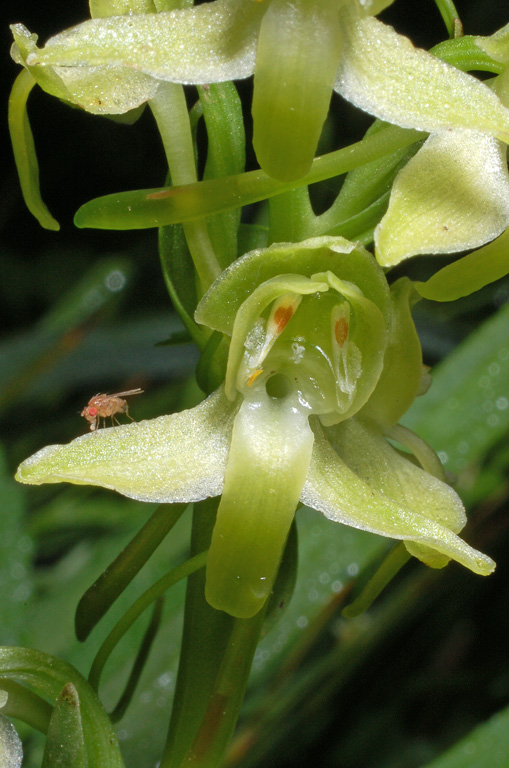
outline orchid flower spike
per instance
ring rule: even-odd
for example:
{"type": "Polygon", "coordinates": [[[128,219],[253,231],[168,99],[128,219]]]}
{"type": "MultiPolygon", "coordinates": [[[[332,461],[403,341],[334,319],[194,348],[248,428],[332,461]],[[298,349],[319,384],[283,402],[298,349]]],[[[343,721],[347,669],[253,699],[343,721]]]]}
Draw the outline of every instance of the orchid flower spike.
{"type": "MultiPolygon", "coordinates": [[[[193,7],[157,13],[139,12],[151,5],[150,0],[116,1],[107,8],[130,7],[135,13],[94,18],[49,39],[44,48],[37,48],[37,37],[20,24],[12,25],[15,42],[11,54],[47,92],[96,114],[123,114],[152,98],[161,80],[195,85],[241,79],[254,74],[253,116],[254,120],[254,147],[261,166],[270,176],[286,181],[302,177],[309,170],[327,113],[333,89],[362,109],[387,122],[434,133],[457,129],[474,131],[509,142],[509,111],[486,85],[412,45],[409,40],[373,17],[393,0],[216,0],[193,7]]],[[[95,1],[91,8],[104,5],[95,1]]]]}
{"type": "Polygon", "coordinates": [[[333,521],[404,541],[411,553],[433,567],[443,567],[451,557],[480,575],[493,571],[493,560],[470,547],[457,535],[467,521],[459,496],[445,483],[439,461],[429,447],[397,423],[419,392],[422,372],[421,350],[410,311],[415,296],[410,280],[402,279],[389,288],[382,269],[363,247],[339,237],[320,237],[297,244],[279,244],[250,252],[229,267],[203,297],[196,311],[197,321],[231,338],[225,384],[192,410],[82,435],[67,445],[47,446],[20,465],[16,478],[30,484],[65,482],[106,486],[134,499],[155,502],[190,502],[222,495],[207,562],[206,596],[211,606],[243,619],[257,614],[270,594],[298,501],[320,511],[333,521]],[[386,438],[396,440],[415,456],[420,467],[390,445],[386,438]]]}

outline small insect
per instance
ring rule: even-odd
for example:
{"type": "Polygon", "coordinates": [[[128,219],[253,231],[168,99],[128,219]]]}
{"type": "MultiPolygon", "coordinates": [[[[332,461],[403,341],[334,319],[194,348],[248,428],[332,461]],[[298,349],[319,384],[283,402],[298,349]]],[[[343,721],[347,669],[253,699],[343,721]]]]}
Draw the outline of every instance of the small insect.
{"type": "Polygon", "coordinates": [[[97,394],[91,398],[87,405],[82,411],[80,415],[86,419],[90,424],[90,430],[95,431],[99,428],[101,418],[105,427],[106,418],[111,418],[112,423],[119,423],[115,415],[122,413],[132,420],[128,412],[128,404],[124,397],[142,393],[143,389],[137,388],[113,394],[97,394]]]}

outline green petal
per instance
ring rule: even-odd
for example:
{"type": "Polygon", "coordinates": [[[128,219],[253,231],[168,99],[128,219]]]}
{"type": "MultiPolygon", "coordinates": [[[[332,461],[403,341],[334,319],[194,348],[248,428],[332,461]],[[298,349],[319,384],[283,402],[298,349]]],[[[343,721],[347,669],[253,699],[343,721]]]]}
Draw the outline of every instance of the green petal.
{"type": "MultiPolygon", "coordinates": [[[[302,502],[322,512],[330,519],[357,528],[393,538],[416,542],[459,562],[476,573],[487,575],[493,571],[495,564],[490,558],[470,547],[442,522],[460,522],[461,513],[460,504],[454,491],[427,474],[421,481],[419,494],[404,486],[406,499],[392,499],[377,487],[377,483],[368,482],[347,465],[334,450],[319,428],[315,425],[315,441],[311,464],[301,498],[302,502]],[[421,492],[427,491],[429,496],[421,497],[421,492]],[[432,512],[428,513],[428,501],[432,512]]],[[[382,473],[376,468],[376,478],[379,482],[382,473]]],[[[360,460],[362,450],[353,448],[360,460]]],[[[387,482],[393,489],[398,486],[388,479],[387,482]]],[[[371,476],[369,466],[366,473],[371,476]]]]}
{"type": "Polygon", "coordinates": [[[65,482],[103,486],[137,500],[164,503],[193,501],[221,494],[233,419],[238,406],[229,402],[221,388],[193,409],[146,421],[97,431],[77,438],[67,445],[49,445],[22,463],[15,478],[22,483],[35,484],[65,482]]]}
{"type": "Polygon", "coordinates": [[[443,268],[425,282],[415,282],[414,285],[419,294],[425,298],[436,301],[452,301],[469,295],[479,290],[488,284],[504,277],[509,273],[509,228],[504,233],[494,241],[443,268]]]}
{"type": "Polygon", "coordinates": [[[240,258],[224,271],[205,295],[198,306],[195,315],[196,321],[231,336],[237,313],[241,305],[260,284],[276,276],[290,273],[302,275],[311,278],[314,274],[329,271],[341,279],[352,283],[360,289],[365,297],[375,303],[387,320],[389,311],[389,291],[384,274],[371,255],[364,248],[341,237],[324,237],[310,238],[300,243],[278,243],[266,248],[254,250],[240,258]]]}
{"type": "Polygon", "coordinates": [[[449,253],[478,247],[500,235],[509,225],[509,176],[507,168],[507,147],[494,138],[472,131],[456,131],[431,135],[418,152],[397,175],[392,189],[388,211],[374,232],[377,260],[384,267],[392,266],[413,255],[436,253],[449,253]]]}
{"type": "Polygon", "coordinates": [[[337,0],[301,0],[297,3],[286,0],[272,0],[263,18],[257,52],[252,112],[254,124],[253,142],[259,164],[268,175],[286,181],[299,178],[309,171],[328,110],[342,46],[342,40],[337,0]]]}
{"type": "Polygon", "coordinates": [[[504,64],[509,64],[509,23],[489,37],[477,37],[475,40],[475,44],[492,58],[504,64]]]}
{"type": "Polygon", "coordinates": [[[235,420],[223,494],[219,508],[207,562],[206,587],[206,598],[213,607],[240,618],[249,618],[260,610],[271,591],[310,461],[313,443],[313,434],[308,423],[307,413],[300,407],[296,398],[270,398],[262,387],[250,400],[244,401],[235,420]]]}
{"type": "MultiPolygon", "coordinates": [[[[383,315],[377,305],[365,296],[347,281],[341,280],[329,271],[327,276],[330,286],[347,299],[350,306],[353,311],[352,338],[362,355],[361,372],[355,386],[355,395],[349,408],[339,415],[341,419],[345,419],[357,412],[366,402],[373,392],[382,372],[388,333],[388,317],[383,315]]],[[[321,420],[325,424],[335,423],[339,417],[321,420]]],[[[320,272],[314,279],[322,278],[320,272]]]]}
{"type": "Polygon", "coordinates": [[[489,88],[473,77],[447,64],[423,50],[415,48],[408,39],[371,16],[345,23],[345,48],[341,60],[335,87],[340,94],[359,107],[383,120],[403,126],[431,132],[461,128],[476,130],[509,142],[509,112],[489,88]]]}
{"type": "Polygon", "coordinates": [[[248,0],[216,0],[196,7],[153,14],[136,14],[92,19],[50,38],[43,49],[35,51],[28,57],[27,64],[31,66],[42,65],[57,67],[85,67],[108,66],[121,71],[120,78],[130,69],[135,69],[157,79],[183,83],[202,83],[217,82],[246,77],[253,73],[257,37],[261,16],[264,9],[262,4],[248,0]]]}

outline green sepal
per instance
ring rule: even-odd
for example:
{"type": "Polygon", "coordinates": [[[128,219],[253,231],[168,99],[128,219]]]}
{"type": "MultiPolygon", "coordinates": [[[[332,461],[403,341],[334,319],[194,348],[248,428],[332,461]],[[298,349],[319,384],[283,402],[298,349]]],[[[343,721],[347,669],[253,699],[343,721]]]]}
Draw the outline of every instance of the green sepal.
{"type": "Polygon", "coordinates": [[[422,297],[435,301],[452,301],[469,295],[481,289],[488,284],[504,277],[509,273],[509,228],[504,233],[494,241],[441,269],[425,282],[414,282],[415,289],[422,297]]]}
{"type": "Polygon", "coordinates": [[[138,500],[164,503],[187,502],[221,494],[233,422],[239,404],[229,402],[221,388],[193,409],[154,419],[97,431],[77,438],[67,445],[47,446],[21,464],[15,477],[19,482],[31,484],[66,482],[101,486],[138,500]]]}
{"type": "Polygon", "coordinates": [[[442,132],[430,136],[418,152],[398,174],[393,185],[388,210],[375,231],[375,246],[377,259],[382,266],[390,267],[413,255],[457,252],[480,246],[500,235],[509,225],[509,174],[507,168],[507,148],[499,141],[475,131],[442,132]]]}
{"type": "Polygon", "coordinates": [[[295,4],[284,0],[272,0],[263,17],[260,29],[256,62],[252,111],[253,115],[253,143],[259,163],[268,175],[285,181],[299,178],[309,171],[328,110],[342,46],[342,38],[337,0],[301,0],[295,4]]]}
{"type": "Polygon", "coordinates": [[[48,728],[42,764],[41,768],[87,768],[88,764],[85,747],[78,692],[73,684],[69,682],[63,688],[56,701],[48,728]]]}
{"type": "Polygon", "coordinates": [[[153,0],[89,0],[89,4],[90,14],[92,18],[122,15],[126,13],[155,13],[156,9],[153,0]]]}
{"type": "Polygon", "coordinates": [[[392,310],[390,316],[390,326],[387,346],[385,352],[382,371],[376,387],[362,411],[362,415],[372,418],[383,426],[396,424],[408,409],[419,392],[422,376],[422,353],[419,339],[411,313],[411,308],[418,298],[411,281],[407,278],[401,278],[392,285],[390,290],[392,310]]]}
{"type": "Polygon", "coordinates": [[[33,70],[34,76],[45,90],[46,77],[40,70],[52,70],[63,82],[71,95],[68,99],[95,113],[116,113],[126,111],[152,97],[159,80],[180,83],[205,83],[226,81],[249,76],[253,72],[257,37],[263,6],[250,0],[217,0],[199,6],[158,13],[139,13],[94,18],[64,31],[49,39],[44,48],[38,49],[34,44],[22,63],[33,70]],[[94,77],[96,82],[95,95],[93,89],[94,77]]]}
{"type": "Polygon", "coordinates": [[[313,444],[313,434],[309,426],[307,412],[299,403],[297,397],[271,398],[262,386],[243,402],[235,420],[225,477],[225,486],[219,507],[207,561],[206,584],[206,599],[213,607],[240,618],[251,618],[262,608],[272,589],[310,461],[313,444]]]}
{"type": "Polygon", "coordinates": [[[351,18],[344,26],[345,48],[338,70],[335,88],[342,96],[379,119],[405,127],[432,132],[450,131],[456,128],[479,131],[509,143],[509,111],[486,85],[475,78],[445,63],[426,51],[414,47],[410,40],[373,17],[351,18]]]}
{"type": "Polygon", "coordinates": [[[394,455],[387,453],[387,449],[399,454],[383,444],[385,440],[376,426],[351,419],[327,430],[335,442],[333,447],[317,423],[313,424],[315,442],[311,464],[301,497],[302,502],[320,511],[332,520],[357,528],[393,538],[424,547],[418,556],[431,565],[436,565],[425,555],[431,549],[436,553],[455,560],[476,573],[486,576],[494,570],[495,564],[490,558],[469,546],[453,532],[452,527],[458,530],[464,522],[464,513],[460,500],[451,488],[423,471],[420,475],[413,463],[400,457],[405,465],[399,465],[394,455]]]}
{"type": "MultiPolygon", "coordinates": [[[[11,55],[16,62],[26,67],[41,88],[49,94],[94,114],[111,115],[123,114],[139,106],[150,99],[155,93],[158,85],[156,80],[148,74],[126,67],[119,71],[121,77],[112,77],[112,69],[109,65],[95,66],[88,64],[86,54],[82,52],[80,66],[54,66],[38,58],[40,53],[36,46],[37,36],[31,34],[21,23],[10,26],[16,43],[11,47],[11,55]]],[[[107,19],[94,19],[84,24],[101,24],[121,19],[129,20],[130,15],[123,17],[111,17],[107,19]]],[[[158,14],[149,14],[154,17],[158,14]]]]}

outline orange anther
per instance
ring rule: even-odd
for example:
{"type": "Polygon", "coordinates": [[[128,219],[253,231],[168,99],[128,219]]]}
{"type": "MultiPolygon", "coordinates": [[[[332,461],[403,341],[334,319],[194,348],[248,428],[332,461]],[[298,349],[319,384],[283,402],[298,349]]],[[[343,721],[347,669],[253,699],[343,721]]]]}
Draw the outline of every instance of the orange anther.
{"type": "Polygon", "coordinates": [[[247,386],[251,387],[253,383],[259,375],[263,372],[263,368],[260,368],[252,374],[250,376],[247,381],[247,386]]]}
{"type": "Polygon", "coordinates": [[[334,331],[336,340],[339,346],[342,347],[346,341],[348,336],[349,329],[349,325],[344,317],[336,320],[334,331]]]}
{"type": "Polygon", "coordinates": [[[276,333],[280,334],[284,329],[293,315],[294,313],[294,308],[290,305],[282,306],[278,307],[274,313],[273,321],[276,326],[276,333]]]}

